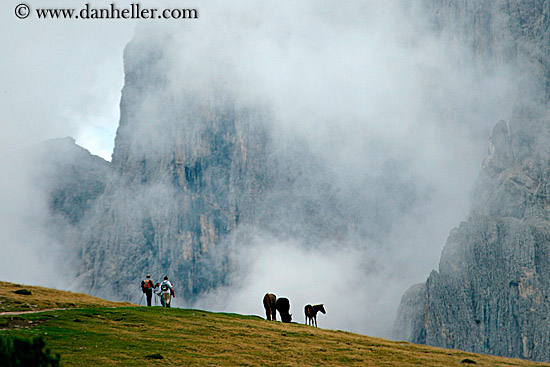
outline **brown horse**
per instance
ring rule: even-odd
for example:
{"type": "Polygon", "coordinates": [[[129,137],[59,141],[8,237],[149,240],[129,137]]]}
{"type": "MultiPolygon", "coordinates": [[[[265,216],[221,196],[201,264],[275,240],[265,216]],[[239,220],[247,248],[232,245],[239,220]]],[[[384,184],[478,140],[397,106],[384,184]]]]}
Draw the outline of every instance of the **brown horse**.
{"type": "Polygon", "coordinates": [[[317,327],[317,322],[316,317],[318,312],[320,311],[324,314],[326,314],[326,312],[323,304],[320,304],[312,306],[313,305],[307,304],[304,309],[306,318],[306,323],[309,325],[317,327]]]}
{"type": "Polygon", "coordinates": [[[266,319],[268,320],[272,320],[276,321],[276,297],[275,295],[270,293],[266,293],[263,299],[263,304],[266,311],[266,319]]]}
{"type": "Polygon", "coordinates": [[[290,309],[290,303],[288,299],[283,297],[282,298],[278,298],[276,301],[276,308],[279,312],[283,323],[290,323],[292,320],[292,314],[289,313],[290,309]]]}

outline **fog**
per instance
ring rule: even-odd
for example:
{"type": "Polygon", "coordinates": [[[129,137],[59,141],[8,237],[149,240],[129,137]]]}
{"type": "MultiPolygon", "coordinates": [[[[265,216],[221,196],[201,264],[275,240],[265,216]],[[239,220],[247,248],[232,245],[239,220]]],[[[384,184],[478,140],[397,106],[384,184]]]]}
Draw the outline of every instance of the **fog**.
{"type": "MultiPolygon", "coordinates": [[[[431,269],[437,269],[438,259],[449,231],[468,216],[470,192],[487,149],[487,141],[494,123],[510,115],[515,96],[515,84],[519,78],[509,65],[501,64],[487,71],[485,65],[491,63],[481,54],[474,54],[468,45],[444,32],[437,35],[426,26],[427,19],[413,17],[410,9],[397,2],[354,2],[342,7],[330,2],[313,3],[304,2],[265,9],[242,7],[238,16],[229,17],[230,9],[217,12],[204,6],[202,22],[186,26],[168,48],[167,65],[176,65],[171,75],[174,89],[183,85],[198,89],[216,79],[231,86],[242,101],[267,105],[273,113],[275,141],[290,150],[298,141],[326,163],[330,177],[326,179],[343,191],[353,193],[356,205],[364,206],[359,215],[369,216],[378,209],[384,217],[374,239],[348,238],[345,243],[319,243],[317,250],[306,246],[297,239],[291,242],[253,230],[254,240],[233,240],[234,260],[242,269],[234,275],[232,286],[204,298],[196,307],[263,315],[261,297],[268,291],[290,299],[295,321],[304,322],[303,306],[308,303],[325,303],[328,314],[319,316],[321,326],[389,337],[400,297],[410,285],[425,280],[431,269]],[[210,16],[217,26],[215,30],[209,27],[210,16]]],[[[374,230],[368,221],[363,229],[374,230]]]]}
{"type": "MultiPolygon", "coordinates": [[[[312,247],[303,238],[287,239],[251,226],[240,228],[223,241],[235,269],[227,286],[207,295],[191,306],[213,310],[263,315],[262,298],[267,291],[290,299],[294,322],[304,322],[304,304],[324,303],[328,314],[317,316],[320,327],[348,330],[389,338],[400,297],[409,286],[425,280],[431,270],[436,268],[448,232],[468,216],[470,192],[487,149],[487,140],[495,123],[510,116],[518,78],[513,66],[502,63],[487,70],[483,54],[474,54],[466,41],[443,32],[433,32],[420,12],[397,1],[354,1],[343,4],[333,1],[280,2],[270,7],[249,1],[220,2],[196,3],[200,19],[181,23],[170,21],[139,23],[135,34],[145,51],[153,43],[164,50],[162,63],[168,77],[162,93],[178,96],[183,90],[206,94],[214,84],[232,92],[240,105],[261,106],[270,112],[270,129],[275,148],[294,150],[299,143],[324,164],[327,176],[312,178],[311,187],[321,187],[324,181],[334,186],[364,224],[340,243],[328,239],[312,247]],[[374,233],[362,237],[359,232],[374,233]]],[[[132,22],[47,22],[14,20],[11,9],[3,4],[3,34],[14,33],[5,46],[16,51],[0,61],[3,73],[2,128],[2,151],[11,151],[50,137],[74,135],[80,145],[109,160],[118,119],[118,106],[122,84],[122,48],[133,32],[132,22]]],[[[13,183],[25,170],[20,166],[9,169],[11,182],[2,185],[2,226],[7,232],[1,247],[9,252],[0,265],[0,279],[49,285],[43,278],[55,278],[52,263],[36,255],[58,245],[35,228],[29,232],[28,213],[46,217],[45,200],[29,181],[13,183]]],[[[155,136],[155,146],[171,146],[146,118],[136,136],[155,136]]],[[[163,109],[166,102],[153,99],[150,106],[140,107],[155,112],[163,109]]],[[[154,6],[176,6],[167,0],[154,6]]],[[[308,184],[303,186],[304,194],[311,195],[308,184]]],[[[317,193],[318,201],[324,200],[323,193],[317,193]]],[[[179,306],[190,306],[178,298],[179,306]]]]}
{"type": "MultiPolygon", "coordinates": [[[[110,159],[119,114],[118,107],[123,80],[122,48],[132,37],[136,23],[132,21],[113,21],[39,20],[32,15],[26,19],[15,18],[14,9],[18,3],[4,1],[0,6],[0,30],[3,48],[10,51],[0,59],[0,66],[3,71],[0,76],[2,96],[0,103],[2,118],[0,144],[2,151],[22,148],[50,138],[72,136],[83,146],[106,159],[110,159]]],[[[76,7],[82,5],[70,0],[38,0],[27,2],[31,8],[76,7]]],[[[97,6],[106,5],[109,1],[93,1],[97,6]]],[[[130,1],[117,2],[121,7],[130,1]]]]}
{"type": "MultiPolygon", "coordinates": [[[[5,53],[0,60],[0,93],[0,166],[3,173],[0,179],[0,244],[3,254],[0,264],[0,280],[64,288],[68,288],[71,283],[59,266],[65,259],[59,243],[46,233],[52,229],[44,228],[49,219],[47,199],[35,165],[24,158],[26,151],[46,139],[73,136],[79,144],[106,159],[110,159],[119,116],[118,107],[123,80],[122,48],[133,36],[135,22],[90,22],[39,20],[31,18],[20,20],[13,15],[16,2],[5,1],[0,4],[0,42],[5,53]]],[[[75,1],[40,0],[27,2],[30,7],[74,7],[75,1]]],[[[108,1],[96,1],[99,5],[108,1]]]]}

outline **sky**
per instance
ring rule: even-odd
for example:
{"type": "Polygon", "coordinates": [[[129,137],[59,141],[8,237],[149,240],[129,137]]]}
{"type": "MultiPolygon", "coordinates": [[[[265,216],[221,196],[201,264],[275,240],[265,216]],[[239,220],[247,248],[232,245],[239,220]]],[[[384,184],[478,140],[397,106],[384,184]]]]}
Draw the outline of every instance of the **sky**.
{"type": "MultiPolygon", "coordinates": [[[[39,20],[33,15],[26,19],[18,19],[13,12],[20,1],[7,0],[0,5],[0,29],[2,49],[7,52],[0,60],[0,85],[2,96],[0,107],[2,121],[0,139],[0,149],[10,151],[31,145],[47,139],[70,136],[93,153],[110,161],[119,115],[118,106],[124,79],[122,57],[123,49],[134,33],[135,20],[39,20]]],[[[32,8],[45,7],[82,7],[86,2],[65,1],[31,0],[26,2],[32,8]]],[[[97,5],[110,3],[106,1],[93,1],[97,5]]],[[[119,1],[120,6],[129,1],[119,1]]]]}
{"type": "MultiPolygon", "coordinates": [[[[282,140],[288,135],[302,137],[312,151],[331,167],[336,184],[354,189],[369,177],[376,181],[365,194],[391,199],[384,185],[395,178],[413,184],[424,199],[407,214],[394,218],[394,230],[386,236],[385,250],[370,249],[368,253],[377,263],[365,276],[363,254],[350,249],[313,252],[291,242],[270,239],[277,250],[268,256],[252,244],[243,270],[247,275],[238,290],[238,295],[263,294],[271,276],[263,270],[271,263],[290,268],[273,282],[270,291],[290,297],[298,305],[325,302],[327,309],[326,326],[388,337],[400,295],[411,285],[424,280],[437,265],[448,232],[468,215],[470,191],[487,150],[487,142],[493,125],[510,115],[512,74],[497,69],[489,76],[478,74],[466,48],[449,42],[449,38],[432,36],[391,1],[352,1],[345,4],[331,1],[277,2],[277,6],[267,7],[258,2],[195,2],[201,18],[172,40],[166,61],[173,77],[168,88],[176,88],[183,83],[203,82],[188,76],[207,71],[208,78],[225,78],[226,64],[237,77],[239,92],[248,98],[269,100],[282,140]],[[366,301],[371,311],[360,322],[349,316],[354,304],[366,301]],[[291,280],[305,278],[308,291],[291,280]],[[330,311],[339,309],[340,317],[330,311]],[[338,295],[326,295],[327,289],[338,295]]],[[[50,138],[73,136],[79,145],[110,161],[119,115],[119,103],[124,80],[122,55],[125,45],[133,38],[136,20],[59,20],[17,19],[13,11],[20,1],[6,0],[0,6],[0,41],[5,54],[0,60],[0,121],[0,163],[9,167],[9,157],[20,149],[50,138]]],[[[47,251],[40,234],[23,230],[29,212],[43,215],[45,208],[34,204],[32,191],[23,190],[16,180],[1,183],[3,194],[0,218],[12,224],[1,227],[12,241],[27,247],[10,253],[12,273],[0,271],[0,277],[7,280],[36,283],[36,279],[17,268],[33,250],[47,251]]],[[[27,0],[29,7],[77,7],[85,5],[85,0],[27,0]]],[[[232,300],[223,310],[261,315],[260,301],[242,304],[232,300]]],[[[142,0],[141,5],[179,7],[180,1],[142,0]]],[[[203,307],[214,309],[215,294],[204,297],[203,307]]],[[[94,6],[109,5],[109,1],[94,1],[94,6]]],[[[120,8],[131,1],[116,1],[120,8]]],[[[148,23],[153,28],[164,21],[148,23]]],[[[5,239],[1,246],[11,246],[5,239]]]]}

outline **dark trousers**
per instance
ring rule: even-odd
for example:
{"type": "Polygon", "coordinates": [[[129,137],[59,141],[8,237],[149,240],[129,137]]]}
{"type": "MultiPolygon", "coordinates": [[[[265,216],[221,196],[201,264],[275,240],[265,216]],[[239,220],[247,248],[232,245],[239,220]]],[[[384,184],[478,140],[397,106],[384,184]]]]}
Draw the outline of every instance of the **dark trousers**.
{"type": "Polygon", "coordinates": [[[147,306],[151,306],[152,297],[152,293],[153,293],[152,289],[146,289],[144,292],[146,296],[147,300],[147,306]]]}

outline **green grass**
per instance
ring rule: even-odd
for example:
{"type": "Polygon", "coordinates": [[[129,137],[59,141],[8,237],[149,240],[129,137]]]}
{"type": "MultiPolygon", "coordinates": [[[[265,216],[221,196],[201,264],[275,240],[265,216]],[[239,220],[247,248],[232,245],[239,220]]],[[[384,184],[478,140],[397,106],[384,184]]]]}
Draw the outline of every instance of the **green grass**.
{"type": "Polygon", "coordinates": [[[466,359],[476,362],[475,366],[549,366],[520,360],[481,355],[384,340],[347,332],[319,329],[300,324],[284,324],[280,322],[267,321],[259,317],[184,309],[167,309],[159,307],[90,307],[21,314],[7,314],[0,316],[0,334],[4,336],[17,336],[27,338],[42,336],[51,352],[61,354],[61,366],[68,366],[284,366],[469,366],[474,364],[460,363],[466,359]]]}

